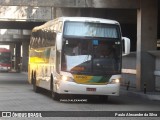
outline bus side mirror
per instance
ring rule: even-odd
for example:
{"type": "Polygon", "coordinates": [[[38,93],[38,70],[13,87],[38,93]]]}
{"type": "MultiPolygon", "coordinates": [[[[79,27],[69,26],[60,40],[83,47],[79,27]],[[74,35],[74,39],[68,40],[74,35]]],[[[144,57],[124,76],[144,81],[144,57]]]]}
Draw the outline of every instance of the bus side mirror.
{"type": "Polygon", "coordinates": [[[62,49],[62,33],[57,33],[56,38],[56,46],[58,51],[61,51],[62,49]]]}
{"type": "Polygon", "coordinates": [[[122,41],[123,45],[122,44],[123,52],[123,56],[130,54],[130,39],[126,37],[122,37],[122,41]]]}

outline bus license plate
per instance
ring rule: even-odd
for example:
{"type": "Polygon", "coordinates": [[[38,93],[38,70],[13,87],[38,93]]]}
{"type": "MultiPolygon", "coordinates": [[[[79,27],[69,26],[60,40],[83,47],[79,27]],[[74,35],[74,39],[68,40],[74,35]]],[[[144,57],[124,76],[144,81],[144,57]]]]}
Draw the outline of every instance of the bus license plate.
{"type": "Polygon", "coordinates": [[[94,91],[95,93],[96,89],[97,88],[86,88],[86,91],[94,91]]]}

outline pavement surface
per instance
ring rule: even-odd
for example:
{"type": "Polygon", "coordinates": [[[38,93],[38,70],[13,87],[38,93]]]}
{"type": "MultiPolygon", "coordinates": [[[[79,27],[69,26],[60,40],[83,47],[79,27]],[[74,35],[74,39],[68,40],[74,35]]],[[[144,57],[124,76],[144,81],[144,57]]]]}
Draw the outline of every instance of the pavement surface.
{"type": "Polygon", "coordinates": [[[160,101],[160,91],[150,92],[148,92],[146,90],[146,93],[142,92],[144,91],[137,91],[136,88],[130,87],[127,91],[126,86],[121,86],[121,93],[126,94],[129,96],[139,97],[145,99],[156,101],[160,101]]]}
{"type": "MultiPolygon", "coordinates": [[[[151,92],[147,92],[145,93],[142,91],[137,91],[136,88],[130,87],[127,91],[126,86],[121,86],[121,90],[120,88],[122,94],[127,94],[129,96],[139,97],[142,98],[155,101],[160,101],[160,91],[151,92]]],[[[28,72],[22,72],[22,74],[24,74],[28,75],[28,72]]],[[[13,73],[17,71],[13,70],[10,72],[14,72],[13,73]]]]}
{"type": "MultiPolygon", "coordinates": [[[[120,88],[122,94],[127,94],[129,96],[140,97],[146,99],[152,100],[155,101],[153,100],[158,101],[156,100],[160,101],[160,91],[151,92],[147,92],[145,93],[142,91],[137,91],[136,88],[130,87],[127,91],[126,86],[121,86],[121,90],[120,88]]],[[[18,71],[12,70],[11,73],[15,73],[14,72],[16,73],[18,71]]],[[[28,72],[21,72],[22,74],[26,74],[27,76],[28,72]]]]}
{"type": "MultiPolygon", "coordinates": [[[[14,73],[16,74],[8,73],[10,74],[5,73],[0,75],[0,94],[1,92],[0,99],[0,109],[6,111],[60,111],[107,111],[120,111],[118,112],[128,111],[132,112],[133,111],[141,111],[143,112],[144,110],[150,112],[154,111],[160,115],[159,113],[160,109],[160,104],[159,100],[160,96],[160,92],[148,92],[145,94],[142,92],[137,91],[135,88],[131,88],[127,91],[125,86],[122,86],[120,90],[120,96],[116,97],[118,96],[110,97],[109,100],[105,103],[106,102],[97,101],[99,100],[95,97],[91,97],[91,100],[87,100],[89,101],[85,103],[79,103],[75,102],[75,103],[53,101],[50,96],[42,93],[34,93],[32,89],[32,85],[28,84],[27,79],[27,72],[23,72],[21,73],[14,73]]],[[[87,120],[111,120],[109,119],[118,120],[159,120],[159,117],[106,117],[54,117],[47,117],[43,118],[0,118],[0,120],[54,120],[87,120]]],[[[65,116],[69,115],[68,113],[64,113],[65,116]]],[[[75,98],[78,99],[82,99],[81,97],[79,98],[75,98]]],[[[91,113],[94,115],[96,114],[91,113]]],[[[77,114],[80,115],[80,113],[77,114]]]]}

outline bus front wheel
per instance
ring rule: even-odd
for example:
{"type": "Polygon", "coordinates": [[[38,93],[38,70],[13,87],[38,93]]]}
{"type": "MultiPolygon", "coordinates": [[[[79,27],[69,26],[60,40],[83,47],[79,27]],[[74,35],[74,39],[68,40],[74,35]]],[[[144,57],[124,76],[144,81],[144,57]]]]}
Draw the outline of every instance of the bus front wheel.
{"type": "Polygon", "coordinates": [[[59,94],[54,92],[53,90],[52,92],[52,99],[58,101],[60,100],[60,98],[59,94]]]}

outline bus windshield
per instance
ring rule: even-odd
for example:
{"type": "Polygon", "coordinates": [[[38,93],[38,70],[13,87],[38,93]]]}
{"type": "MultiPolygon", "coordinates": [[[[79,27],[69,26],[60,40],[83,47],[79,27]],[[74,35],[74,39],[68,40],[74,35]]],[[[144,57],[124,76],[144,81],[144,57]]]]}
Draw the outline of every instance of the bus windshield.
{"type": "Polygon", "coordinates": [[[112,38],[119,38],[118,31],[118,25],[107,24],[101,23],[84,22],[82,22],[66,21],[64,27],[64,36],[69,36],[84,37],[97,37],[112,38]]]}
{"type": "Polygon", "coordinates": [[[120,73],[121,63],[121,52],[120,42],[119,42],[116,40],[111,40],[103,39],[105,40],[89,39],[67,39],[63,45],[62,64],[62,71],[65,71],[73,73],[85,74],[97,74],[101,75],[108,74],[115,74],[120,73]]]}

